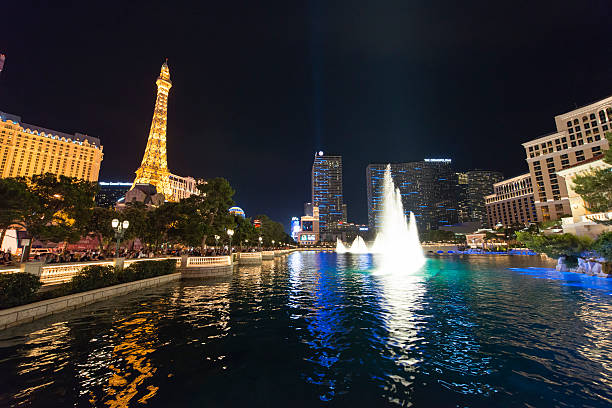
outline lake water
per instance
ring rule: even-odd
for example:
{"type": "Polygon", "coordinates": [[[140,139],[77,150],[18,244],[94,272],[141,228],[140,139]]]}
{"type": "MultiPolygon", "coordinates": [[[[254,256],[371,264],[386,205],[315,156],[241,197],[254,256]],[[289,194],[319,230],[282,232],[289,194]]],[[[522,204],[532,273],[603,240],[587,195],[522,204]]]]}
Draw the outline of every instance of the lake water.
{"type": "Polygon", "coordinates": [[[537,257],[477,256],[458,258],[431,258],[419,273],[378,273],[376,259],[369,255],[298,252],[259,267],[238,267],[231,277],[209,281],[182,281],[120,297],[0,332],[0,406],[202,407],[403,406],[430,407],[610,407],[612,403],[612,280],[551,271],[537,257]]]}

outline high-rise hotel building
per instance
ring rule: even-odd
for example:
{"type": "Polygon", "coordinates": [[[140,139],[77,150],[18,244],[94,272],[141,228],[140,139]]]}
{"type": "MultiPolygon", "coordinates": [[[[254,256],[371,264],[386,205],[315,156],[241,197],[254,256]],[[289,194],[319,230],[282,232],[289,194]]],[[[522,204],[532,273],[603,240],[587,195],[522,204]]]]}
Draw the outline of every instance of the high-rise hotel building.
{"type": "Polygon", "coordinates": [[[339,222],[345,222],[346,208],[343,203],[342,156],[326,155],[321,151],[315,154],[312,170],[312,207],[318,207],[319,213],[319,225],[321,233],[330,232],[335,231],[339,222]]]}
{"type": "MultiPolygon", "coordinates": [[[[450,159],[425,159],[424,161],[404,163],[391,163],[391,174],[396,188],[400,190],[403,205],[406,216],[413,212],[420,229],[433,229],[458,223],[458,185],[457,176],[452,167],[450,159]]],[[[366,170],[369,227],[370,231],[374,231],[382,226],[383,183],[386,164],[369,164],[366,170]]]]}
{"type": "Polygon", "coordinates": [[[570,204],[566,184],[556,172],[595,157],[602,155],[604,150],[610,148],[604,134],[612,129],[612,96],[602,100],[555,117],[557,132],[523,143],[530,174],[533,182],[534,198],[538,221],[559,220],[562,216],[571,214],[570,204]]]}
{"type": "Polygon", "coordinates": [[[98,180],[101,162],[103,158],[102,147],[98,138],[93,137],[79,133],[72,135],[20,122],[21,118],[17,116],[0,112],[0,178],[23,176],[27,177],[37,174],[50,173],[67,176],[94,182],[98,180]]]}

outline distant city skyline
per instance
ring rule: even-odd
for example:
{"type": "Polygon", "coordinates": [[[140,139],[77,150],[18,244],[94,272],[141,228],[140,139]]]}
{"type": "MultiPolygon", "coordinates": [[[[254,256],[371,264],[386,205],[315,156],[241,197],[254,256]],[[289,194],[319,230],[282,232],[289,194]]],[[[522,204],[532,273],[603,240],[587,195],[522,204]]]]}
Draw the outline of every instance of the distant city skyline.
{"type": "Polygon", "coordinates": [[[151,85],[159,72],[159,66],[167,57],[173,70],[173,86],[168,105],[168,164],[174,173],[206,178],[225,176],[236,190],[236,200],[249,213],[267,213],[286,224],[292,216],[298,216],[310,195],[310,167],[314,151],[336,152],[343,156],[344,194],[349,220],[365,224],[367,216],[364,170],[369,163],[408,162],[430,157],[450,157],[458,171],[481,169],[501,171],[508,178],[526,172],[523,143],[555,130],[554,115],[604,98],[612,93],[609,48],[608,4],[576,1],[530,4],[529,13],[511,3],[462,3],[446,0],[436,4],[418,3],[409,8],[390,0],[375,2],[340,2],[331,7],[319,0],[312,4],[274,2],[266,7],[249,2],[177,5],[169,12],[164,3],[155,1],[139,4],[129,3],[114,7],[79,2],[68,9],[17,1],[2,6],[6,15],[28,17],[28,30],[23,29],[23,19],[11,18],[4,20],[0,52],[7,57],[0,78],[0,110],[19,115],[31,122],[70,133],[86,130],[102,140],[104,151],[100,180],[130,180],[145,148],[155,91],[151,85]],[[580,50],[581,55],[598,56],[578,64],[559,61],[572,50],[580,50]]]}

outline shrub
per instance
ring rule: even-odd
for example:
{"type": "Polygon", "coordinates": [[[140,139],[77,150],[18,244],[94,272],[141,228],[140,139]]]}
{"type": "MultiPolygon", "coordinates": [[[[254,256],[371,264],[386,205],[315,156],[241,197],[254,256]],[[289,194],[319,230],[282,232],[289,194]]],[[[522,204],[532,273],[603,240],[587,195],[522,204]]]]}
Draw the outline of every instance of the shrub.
{"type": "Polygon", "coordinates": [[[566,263],[569,267],[574,260],[577,265],[577,257],[584,251],[589,249],[591,242],[589,238],[585,237],[580,237],[570,234],[559,234],[551,235],[535,234],[528,232],[517,232],[517,239],[527,247],[537,252],[545,254],[552,258],[558,258],[562,256],[566,256],[566,263]]]}
{"type": "Polygon", "coordinates": [[[119,273],[119,278],[121,282],[126,282],[144,279],[174,273],[176,269],[176,260],[164,260],[162,261],[145,261],[135,262],[119,273]]]}
{"type": "Polygon", "coordinates": [[[592,246],[593,250],[597,252],[600,256],[604,257],[607,261],[612,262],[612,231],[608,231],[610,232],[605,232],[599,235],[599,236],[595,241],[592,246]]]}
{"type": "Polygon", "coordinates": [[[37,292],[41,285],[39,277],[28,273],[19,272],[21,273],[7,274],[0,275],[0,308],[6,308],[31,302],[35,300],[37,292]]]}
{"type": "Polygon", "coordinates": [[[92,265],[85,267],[76,275],[72,279],[72,281],[68,283],[69,291],[70,293],[74,293],[86,291],[113,285],[117,283],[117,275],[113,266],[92,265]]]}

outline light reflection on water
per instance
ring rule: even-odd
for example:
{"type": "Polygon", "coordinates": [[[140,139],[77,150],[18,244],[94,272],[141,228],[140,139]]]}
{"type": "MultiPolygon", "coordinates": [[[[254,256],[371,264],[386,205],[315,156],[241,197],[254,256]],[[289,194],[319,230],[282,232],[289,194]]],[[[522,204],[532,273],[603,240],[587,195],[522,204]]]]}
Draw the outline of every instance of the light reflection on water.
{"type": "Polygon", "coordinates": [[[315,406],[325,402],[340,406],[542,406],[609,406],[612,402],[612,304],[609,281],[530,268],[539,262],[535,257],[485,257],[430,259],[422,270],[409,274],[379,272],[377,256],[305,252],[292,254],[285,260],[266,261],[262,266],[240,267],[231,277],[205,281],[187,281],[159,287],[42,320],[0,333],[0,406],[195,406],[315,406]]]}

